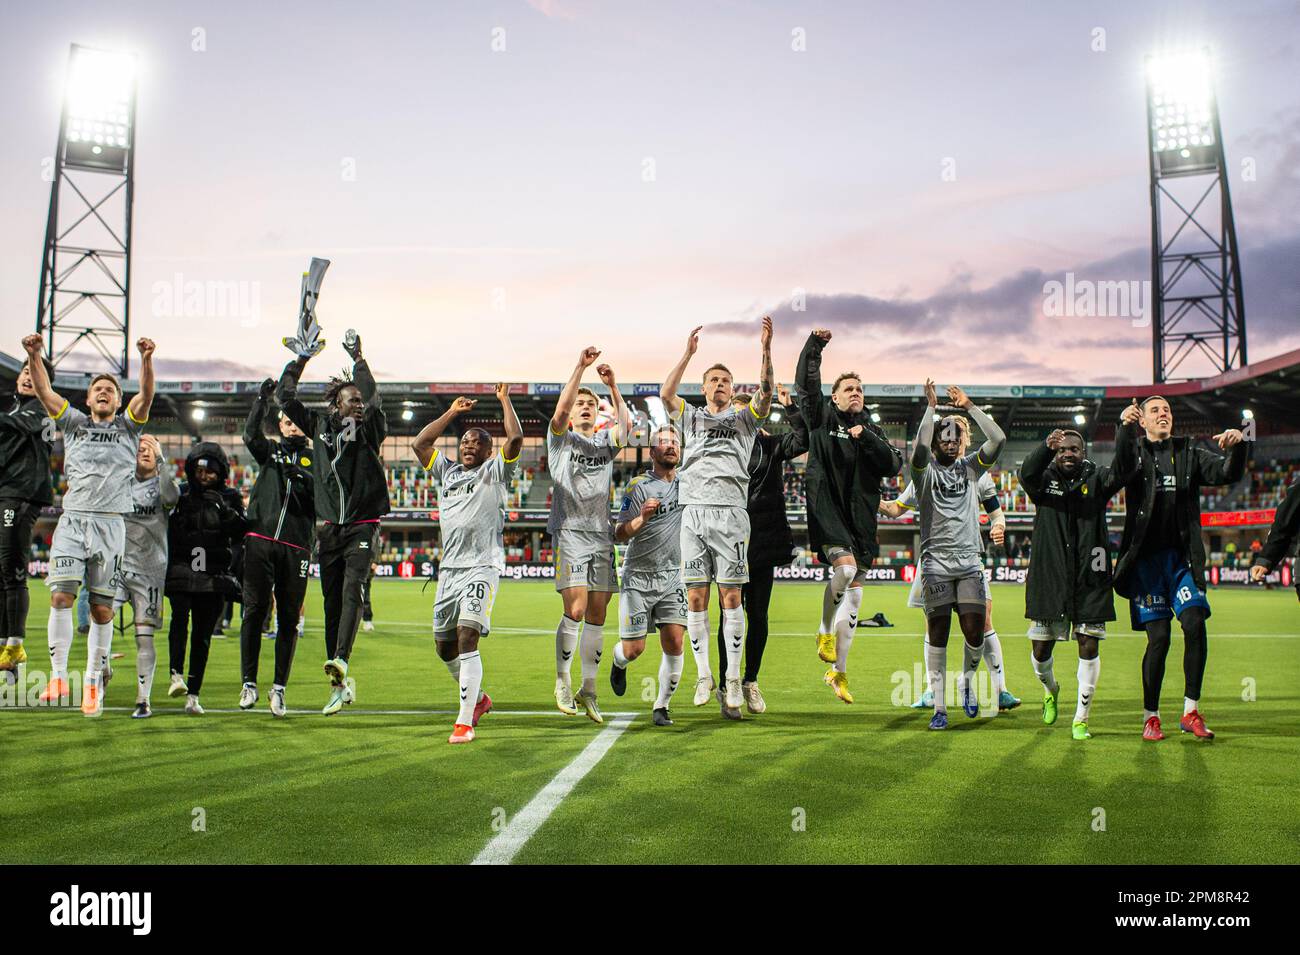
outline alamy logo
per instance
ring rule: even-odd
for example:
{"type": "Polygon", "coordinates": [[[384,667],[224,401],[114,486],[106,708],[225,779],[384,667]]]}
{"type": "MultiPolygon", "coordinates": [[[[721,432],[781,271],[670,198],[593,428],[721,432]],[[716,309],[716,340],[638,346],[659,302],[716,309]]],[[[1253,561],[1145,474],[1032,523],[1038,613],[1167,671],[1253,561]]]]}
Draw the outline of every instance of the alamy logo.
{"type": "Polygon", "coordinates": [[[82,892],[75,883],[68,892],[56,892],[51,897],[50,924],[54,926],[130,926],[136,936],[148,935],[151,930],[151,893],[147,891],[115,892],[82,892]]]}

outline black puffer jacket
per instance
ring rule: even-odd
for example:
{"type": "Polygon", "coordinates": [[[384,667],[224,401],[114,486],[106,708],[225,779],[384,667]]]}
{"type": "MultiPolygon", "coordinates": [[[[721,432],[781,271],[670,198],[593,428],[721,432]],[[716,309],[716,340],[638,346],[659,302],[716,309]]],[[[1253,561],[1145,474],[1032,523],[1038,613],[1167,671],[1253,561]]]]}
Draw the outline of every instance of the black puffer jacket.
{"type": "Polygon", "coordinates": [[[165,590],[168,595],[176,593],[220,593],[228,599],[240,600],[240,586],[233,572],[233,545],[241,540],[248,527],[240,492],[225,485],[229,472],[229,463],[223,450],[212,442],[203,442],[192,448],[185,465],[187,481],[181,488],[179,500],[169,519],[168,530],[169,563],[165,590]],[[217,486],[205,488],[197,483],[195,473],[200,465],[216,472],[221,480],[217,486]]]}
{"type": "Polygon", "coordinates": [[[1120,427],[1114,464],[1101,467],[1086,459],[1077,475],[1068,478],[1054,463],[1054,452],[1043,442],[1030,452],[1020,467],[1020,485],[1036,507],[1033,526],[1033,551],[1026,583],[1026,618],[1041,621],[1068,621],[1076,624],[1115,621],[1112,573],[1106,517],[1109,500],[1133,478],[1136,465],[1136,425],[1120,427]]]}
{"type": "Polygon", "coordinates": [[[809,434],[809,456],[806,475],[809,541],[816,552],[833,545],[852,548],[861,558],[873,560],[878,555],[877,516],[882,481],[897,474],[902,466],[902,453],[891,445],[882,429],[871,422],[868,411],[851,414],[840,411],[831,399],[822,394],[821,354],[827,342],[811,334],[801,353],[796,372],[800,406],[809,434]],[[860,424],[863,429],[856,438],[849,432],[860,424]]]}

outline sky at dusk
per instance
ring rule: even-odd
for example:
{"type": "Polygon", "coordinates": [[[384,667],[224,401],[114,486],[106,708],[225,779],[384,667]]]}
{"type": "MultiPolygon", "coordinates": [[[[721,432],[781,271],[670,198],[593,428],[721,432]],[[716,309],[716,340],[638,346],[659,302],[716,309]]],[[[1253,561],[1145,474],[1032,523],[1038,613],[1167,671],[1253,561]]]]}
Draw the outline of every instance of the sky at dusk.
{"type": "Polygon", "coordinates": [[[157,339],[160,373],[167,378],[258,378],[282,366],[296,311],[299,277],[313,254],[332,260],[317,314],[332,342],[318,375],[343,365],[342,331],[358,328],[375,371],[389,380],[564,380],[581,346],[597,344],[625,382],[661,380],[694,325],[704,325],[697,372],[720,359],[744,381],[758,377],[757,317],[776,316],[776,374],[786,381],[809,328],[832,328],[828,365],[857,369],[868,382],[1064,383],[1103,384],[1151,381],[1151,331],[1122,316],[1075,319],[1043,315],[1044,285],[1069,273],[1096,281],[1150,278],[1144,53],[1211,46],[1240,243],[1252,361],[1300,346],[1300,15],[1294,2],[888,3],[544,0],[340,3],[55,2],[6,6],[0,17],[0,82],[5,90],[7,143],[0,153],[0,296],[6,353],[33,327],[49,189],[41,167],[54,148],[69,43],[133,51],[139,60],[132,332],[157,339]],[[185,283],[239,283],[250,295],[244,314],[192,315],[168,300],[168,290],[185,283]]]}

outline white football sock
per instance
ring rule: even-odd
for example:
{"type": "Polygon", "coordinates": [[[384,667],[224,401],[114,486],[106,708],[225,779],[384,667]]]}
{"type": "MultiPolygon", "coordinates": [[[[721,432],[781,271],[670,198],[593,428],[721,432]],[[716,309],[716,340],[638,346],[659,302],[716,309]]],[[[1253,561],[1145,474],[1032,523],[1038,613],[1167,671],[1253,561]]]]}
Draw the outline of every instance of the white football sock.
{"type": "Polygon", "coordinates": [[[982,646],[971,647],[963,638],[962,642],[963,650],[963,670],[960,685],[965,688],[969,688],[970,692],[974,697],[978,698],[978,688],[976,680],[978,668],[982,655],[982,646]]]}
{"type": "Polygon", "coordinates": [[[989,671],[994,694],[999,694],[1006,689],[1005,676],[1002,665],[1002,656],[999,638],[995,629],[991,629],[985,632],[982,654],[989,671]]]}
{"type": "Polygon", "coordinates": [[[573,654],[579,643],[580,622],[563,614],[557,627],[555,652],[556,656],[556,675],[562,680],[565,687],[571,690],[571,663],[573,654]]]}
{"type": "Polygon", "coordinates": [[[304,633],[305,625],[305,615],[300,615],[297,626],[297,635],[300,639],[304,633]]]}
{"type": "Polygon", "coordinates": [[[24,636],[11,636],[6,640],[6,645],[11,646],[23,646],[24,636]]]}
{"type": "Polygon", "coordinates": [[[684,666],[684,654],[671,655],[664,651],[661,661],[659,672],[659,689],[654,708],[668,708],[671,699],[677,688],[684,666]]]}
{"type": "Polygon", "coordinates": [[[696,664],[699,678],[704,678],[712,675],[709,659],[709,616],[707,610],[699,611],[687,611],[688,628],[688,635],[692,651],[696,664]]]}
{"type": "Polygon", "coordinates": [[[88,678],[98,680],[108,664],[114,627],[111,621],[103,624],[96,622],[92,619],[88,635],[87,666],[86,673],[88,678]]]}
{"type": "Polygon", "coordinates": [[[1099,656],[1091,659],[1079,658],[1077,675],[1078,685],[1078,698],[1075,721],[1087,721],[1097,684],[1100,664],[1099,656]]]}
{"type": "Polygon", "coordinates": [[[1056,693],[1059,688],[1053,672],[1054,657],[1050,657],[1046,660],[1041,661],[1031,655],[1031,661],[1036,675],[1046,690],[1050,693],[1056,693]]]}
{"type": "Polygon", "coordinates": [[[1184,716],[1189,714],[1198,709],[1198,700],[1194,700],[1185,697],[1184,712],[1184,716]]]}
{"type": "Polygon", "coordinates": [[[146,703],[150,701],[156,666],[156,652],[153,629],[137,625],[136,630],[137,660],[137,703],[146,703]]]}
{"type": "Polygon", "coordinates": [[[73,642],[74,632],[73,608],[57,608],[51,607],[47,628],[51,665],[51,678],[67,679],[67,670],[68,656],[73,642]]]}
{"type": "Polygon", "coordinates": [[[622,639],[615,642],[613,651],[614,665],[624,669],[631,663],[624,653],[622,639]]]}
{"type": "Polygon", "coordinates": [[[477,650],[469,653],[462,653],[459,658],[460,664],[460,696],[459,711],[456,722],[461,725],[472,726],[473,712],[479,698],[483,674],[483,668],[480,654],[477,650]]]}
{"type": "Polygon", "coordinates": [[[946,676],[947,646],[940,647],[932,646],[927,642],[925,651],[929,687],[934,697],[934,707],[936,712],[947,712],[945,688],[946,676]]]}
{"type": "Polygon", "coordinates": [[[453,679],[459,686],[461,665],[459,656],[449,660],[443,661],[453,679]]]}
{"type": "Polygon", "coordinates": [[[845,592],[844,596],[836,613],[833,626],[836,639],[836,661],[832,666],[837,672],[846,673],[848,655],[853,641],[863,594],[862,587],[849,587],[845,592]]]}
{"type": "Polygon", "coordinates": [[[831,572],[823,593],[823,604],[821,621],[818,633],[825,634],[833,633],[834,622],[837,609],[845,592],[856,573],[856,567],[852,565],[839,565],[831,568],[831,572]]]}
{"type": "Polygon", "coordinates": [[[1143,712],[1143,720],[1145,724],[1145,721],[1153,716],[1159,719],[1159,711],[1157,710],[1153,711],[1144,709],[1143,712]]]}
{"type": "Polygon", "coordinates": [[[581,635],[579,652],[581,660],[582,690],[589,693],[595,693],[595,685],[603,649],[603,625],[596,625],[588,622],[584,625],[581,635]]]}
{"type": "Polygon", "coordinates": [[[729,678],[739,679],[742,675],[741,663],[742,659],[746,623],[743,608],[722,608],[722,629],[726,658],[726,672],[729,678]]]}

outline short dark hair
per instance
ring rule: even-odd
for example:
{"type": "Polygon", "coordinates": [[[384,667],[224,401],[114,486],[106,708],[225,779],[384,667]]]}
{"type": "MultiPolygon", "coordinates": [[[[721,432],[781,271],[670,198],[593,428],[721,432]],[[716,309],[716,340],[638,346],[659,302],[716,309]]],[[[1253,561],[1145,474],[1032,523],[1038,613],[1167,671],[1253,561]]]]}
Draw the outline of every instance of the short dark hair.
{"type": "Polygon", "coordinates": [[[1082,434],[1076,430],[1068,429],[1062,432],[1064,436],[1072,436],[1077,437],[1082,445],[1086,447],[1087,443],[1086,440],[1082,434]]]}
{"type": "Polygon", "coordinates": [[[1146,397],[1139,402],[1139,409],[1144,411],[1147,404],[1148,403],[1154,400],[1160,400],[1164,401],[1168,404],[1168,400],[1161,395],[1155,394],[1146,397]]]}
{"type": "Polygon", "coordinates": [[[598,405],[600,400],[598,395],[590,388],[586,386],[579,386],[575,395],[575,401],[577,396],[584,395],[591,397],[598,405]]]}
{"type": "MultiPolygon", "coordinates": [[[[54,377],[55,372],[54,367],[47,357],[42,354],[39,359],[45,370],[48,379],[52,382],[54,377]]],[[[25,360],[23,363],[23,367],[25,367],[29,364],[29,360],[25,360]]]]}
{"type": "Polygon", "coordinates": [[[482,437],[489,445],[492,444],[493,439],[491,434],[484,428],[480,426],[472,426],[464,431],[462,436],[475,432],[479,433],[482,437]]]}
{"type": "Polygon", "coordinates": [[[679,428],[673,424],[669,423],[660,425],[654,430],[654,437],[656,438],[665,431],[670,432],[680,440],[679,428]]]}
{"type": "Polygon", "coordinates": [[[109,380],[114,386],[120,399],[123,393],[121,385],[117,378],[111,374],[104,371],[93,376],[87,386],[87,393],[98,381],[105,380],[109,380]]]}
{"type": "Polygon", "coordinates": [[[832,393],[836,392],[843,381],[850,379],[857,380],[861,385],[861,376],[852,371],[847,371],[842,373],[836,378],[832,388],[832,393]]]}
{"type": "Polygon", "coordinates": [[[705,369],[702,376],[702,380],[706,380],[710,372],[717,370],[723,371],[734,380],[734,376],[728,367],[720,363],[716,363],[705,369]]]}

